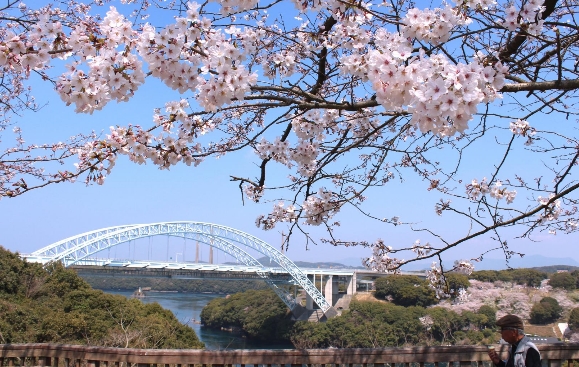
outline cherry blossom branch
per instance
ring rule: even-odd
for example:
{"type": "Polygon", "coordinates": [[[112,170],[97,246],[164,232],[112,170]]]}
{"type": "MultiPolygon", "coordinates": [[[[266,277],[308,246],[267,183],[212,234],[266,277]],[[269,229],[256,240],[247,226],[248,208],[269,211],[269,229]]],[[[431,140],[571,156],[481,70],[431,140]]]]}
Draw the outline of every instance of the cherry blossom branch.
{"type": "Polygon", "coordinates": [[[529,91],[536,91],[559,90],[574,90],[579,88],[579,79],[574,79],[572,80],[557,80],[553,81],[537,82],[530,82],[514,84],[508,84],[503,87],[500,91],[506,93],[512,92],[529,91]]]}
{"type": "MultiPolygon", "coordinates": [[[[558,200],[564,197],[579,188],[579,183],[577,183],[560,192],[559,194],[554,195],[544,202],[545,203],[536,207],[535,208],[509,220],[497,223],[491,226],[486,226],[481,230],[466,236],[456,241],[451,243],[440,249],[435,251],[431,254],[426,256],[421,259],[425,259],[440,255],[449,249],[457,246],[465,242],[502,227],[514,225],[542,211],[549,210],[551,205],[555,203],[558,200]]],[[[411,263],[420,259],[410,259],[404,262],[404,264],[411,263]]],[[[398,267],[403,265],[402,263],[398,267]]]]}

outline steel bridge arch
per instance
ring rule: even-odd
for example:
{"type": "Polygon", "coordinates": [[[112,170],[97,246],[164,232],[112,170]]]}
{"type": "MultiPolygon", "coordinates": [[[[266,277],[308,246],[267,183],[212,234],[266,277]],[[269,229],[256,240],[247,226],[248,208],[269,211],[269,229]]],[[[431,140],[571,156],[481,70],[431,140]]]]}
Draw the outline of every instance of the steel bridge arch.
{"type": "MultiPolygon", "coordinates": [[[[161,235],[167,235],[197,240],[219,249],[234,257],[240,262],[248,266],[259,266],[265,269],[266,267],[239,246],[246,246],[264,255],[278,264],[289,273],[295,282],[300,285],[325,314],[332,307],[321,293],[301,270],[288,258],[282,253],[261,239],[236,229],[211,223],[184,221],[179,222],[165,222],[146,224],[129,225],[110,227],[83,233],[57,242],[33,252],[33,256],[49,257],[53,261],[60,261],[66,267],[106,249],[137,239],[161,235]]],[[[270,280],[265,272],[257,272],[292,311],[298,306],[297,301],[290,293],[279,287],[270,280]]]]}

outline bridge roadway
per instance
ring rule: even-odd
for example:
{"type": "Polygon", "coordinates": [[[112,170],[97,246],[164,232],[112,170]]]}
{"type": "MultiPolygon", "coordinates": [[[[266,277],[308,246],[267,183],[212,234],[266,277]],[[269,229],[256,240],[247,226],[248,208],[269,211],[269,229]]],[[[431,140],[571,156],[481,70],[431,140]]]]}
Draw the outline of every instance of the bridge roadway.
{"type": "MultiPolygon", "coordinates": [[[[286,270],[280,267],[266,267],[229,264],[185,263],[139,260],[98,259],[83,259],[71,266],[81,275],[102,276],[159,277],[177,279],[204,279],[208,278],[230,280],[263,279],[263,275],[267,275],[274,282],[290,284],[297,284],[286,270]]],[[[302,272],[313,279],[327,279],[331,277],[344,277],[353,278],[359,281],[364,278],[374,279],[389,275],[384,273],[361,269],[304,268],[300,268],[302,272]]],[[[50,261],[50,257],[27,255],[22,255],[27,261],[45,264],[50,261]]],[[[425,277],[425,272],[402,272],[402,274],[425,277]]]]}

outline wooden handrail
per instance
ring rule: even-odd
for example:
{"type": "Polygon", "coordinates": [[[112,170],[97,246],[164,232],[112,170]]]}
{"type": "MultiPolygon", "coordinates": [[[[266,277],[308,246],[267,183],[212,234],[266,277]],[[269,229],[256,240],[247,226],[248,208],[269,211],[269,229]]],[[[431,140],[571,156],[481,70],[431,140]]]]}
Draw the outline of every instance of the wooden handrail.
{"type": "MultiPolygon", "coordinates": [[[[170,349],[135,349],[56,344],[0,344],[0,366],[91,366],[95,367],[106,366],[134,365],[141,367],[153,365],[178,365],[182,366],[203,365],[221,366],[226,365],[301,365],[327,364],[364,365],[369,364],[380,365],[397,363],[418,363],[422,367],[424,363],[457,362],[462,366],[471,366],[473,362],[481,363],[489,361],[486,346],[451,346],[363,349],[332,349],[286,350],[226,350],[222,351],[208,350],[170,349]]],[[[555,367],[566,361],[579,360],[579,343],[543,344],[538,345],[542,357],[549,367],[555,367]]],[[[506,358],[507,345],[496,345],[496,350],[506,358]]]]}

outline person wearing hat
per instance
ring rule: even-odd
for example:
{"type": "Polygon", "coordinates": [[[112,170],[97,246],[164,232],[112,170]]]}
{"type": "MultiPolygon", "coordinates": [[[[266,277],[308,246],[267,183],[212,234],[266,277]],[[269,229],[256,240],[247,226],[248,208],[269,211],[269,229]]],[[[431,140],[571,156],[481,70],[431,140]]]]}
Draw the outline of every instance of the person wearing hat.
{"type": "Polygon", "coordinates": [[[496,325],[500,327],[501,336],[503,340],[511,345],[508,360],[501,360],[494,349],[489,349],[488,354],[490,358],[496,367],[541,367],[541,360],[540,353],[537,348],[524,333],[524,325],[522,319],[514,315],[507,315],[497,320],[496,325]]]}

